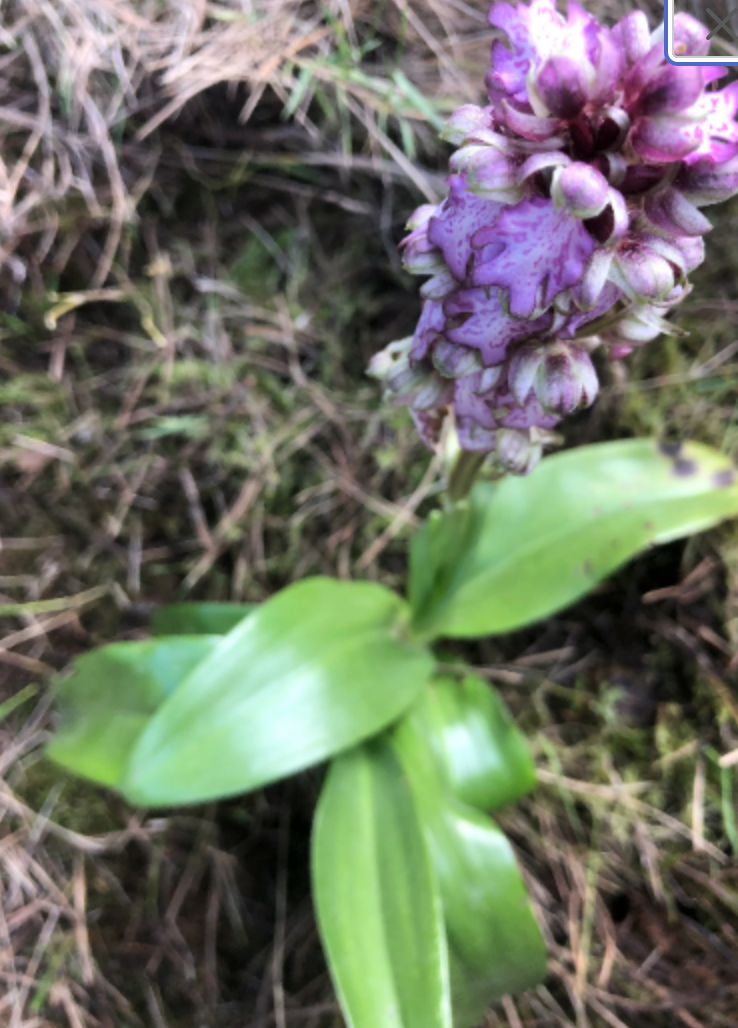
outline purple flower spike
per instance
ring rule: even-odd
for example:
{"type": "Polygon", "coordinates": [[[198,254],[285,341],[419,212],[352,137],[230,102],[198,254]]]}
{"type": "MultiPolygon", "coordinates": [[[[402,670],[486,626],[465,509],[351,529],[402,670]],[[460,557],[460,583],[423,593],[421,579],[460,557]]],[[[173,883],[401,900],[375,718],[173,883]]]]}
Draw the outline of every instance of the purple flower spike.
{"type": "MultiPolygon", "coordinates": [[[[600,345],[611,359],[620,359],[664,333],[679,334],[666,315],[692,290],[686,276],[701,263],[710,223],[700,209],[738,194],[738,82],[716,88],[726,69],[670,66],[658,34],[652,35],[644,12],[633,11],[609,29],[571,0],[564,15],[553,0],[531,0],[530,4],[494,2],[488,19],[501,35],[492,45],[491,67],[485,78],[490,105],[460,107],[451,117],[443,136],[458,148],[452,158],[448,197],[437,207],[426,204],[413,214],[403,246],[406,269],[429,277],[421,291],[425,301],[414,336],[377,355],[370,367],[393,399],[408,405],[425,443],[437,446],[446,417],[453,418],[461,448],[490,455],[492,464],[522,474],[533,469],[549,431],[569,412],[593,402],[599,386],[590,353],[600,345]]],[[[706,55],[708,28],[687,14],[675,17],[675,47],[685,53],[706,55]]]]}

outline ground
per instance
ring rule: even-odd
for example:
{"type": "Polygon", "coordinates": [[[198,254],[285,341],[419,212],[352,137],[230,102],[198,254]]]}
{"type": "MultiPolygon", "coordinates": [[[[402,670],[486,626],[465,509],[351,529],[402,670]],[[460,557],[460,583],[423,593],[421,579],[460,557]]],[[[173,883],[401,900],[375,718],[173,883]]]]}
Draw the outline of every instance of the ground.
{"type": "MultiPolygon", "coordinates": [[[[375,579],[403,589],[409,531],[433,504],[439,480],[404,411],[385,408],[364,370],[373,352],[410,331],[419,310],[417,283],[402,271],[395,247],[411,209],[441,192],[448,153],[436,130],[458,102],[479,100],[490,39],[481,2],[236,0],[29,0],[1,5],[0,249],[0,538],[0,1023],[12,1026],[220,1028],[341,1024],[316,935],[307,881],[307,838],[321,769],[239,800],[185,811],[134,812],[116,797],[61,774],[43,755],[54,716],[48,678],[95,644],[145,636],[154,606],[174,599],[262,600],[289,581],[315,573],[375,579]]],[[[545,985],[489,1011],[488,1027],[732,1028],[738,1011],[738,833],[733,796],[735,770],[717,760],[738,747],[735,644],[738,639],[738,532],[730,525],[635,560],[584,602],[532,630],[458,649],[499,689],[531,741],[542,782],[532,798],[505,815],[546,936],[551,961],[545,985]]],[[[675,315],[688,336],[654,342],[622,365],[600,368],[605,385],[596,406],[567,424],[565,445],[641,434],[700,439],[736,456],[738,203],[720,206],[693,293],[675,315]]],[[[603,14],[615,18],[626,8],[613,0],[603,14]]]]}

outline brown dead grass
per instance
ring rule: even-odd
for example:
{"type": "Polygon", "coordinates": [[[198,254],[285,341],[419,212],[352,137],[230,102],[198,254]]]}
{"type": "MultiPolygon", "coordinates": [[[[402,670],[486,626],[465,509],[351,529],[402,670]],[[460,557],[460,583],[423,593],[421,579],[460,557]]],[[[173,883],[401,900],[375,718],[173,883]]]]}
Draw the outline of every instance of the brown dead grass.
{"type": "MultiPolygon", "coordinates": [[[[0,75],[5,89],[0,112],[0,265],[16,288],[45,261],[46,273],[61,273],[82,236],[95,225],[105,232],[89,289],[106,284],[126,225],[135,224],[137,207],[155,173],[160,152],[157,128],[174,121],[190,100],[222,83],[235,95],[243,90],[237,124],[247,123],[266,92],[274,94],[318,142],[321,130],[310,122],[308,113],[317,85],[340,97],[340,105],[360,122],[378,154],[384,154],[431,197],[434,192],[377,120],[393,113],[393,101],[382,67],[361,71],[362,59],[357,53],[357,32],[378,19],[378,6],[367,2],[306,3],[295,0],[209,3],[204,0],[8,0],[2,6],[0,75]]],[[[445,108],[479,94],[479,70],[486,47],[483,13],[460,1],[449,6],[434,0],[389,0],[379,14],[383,38],[403,40],[402,72],[427,99],[443,98],[445,108]]],[[[424,123],[425,112],[413,109],[412,94],[404,99],[408,118],[424,123]]]]}

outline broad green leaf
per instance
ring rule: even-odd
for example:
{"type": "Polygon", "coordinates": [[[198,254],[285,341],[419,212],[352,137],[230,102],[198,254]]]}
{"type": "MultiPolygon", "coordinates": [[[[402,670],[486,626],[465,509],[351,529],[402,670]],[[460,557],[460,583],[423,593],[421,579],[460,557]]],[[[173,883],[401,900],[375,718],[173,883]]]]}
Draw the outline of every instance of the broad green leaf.
{"type": "Polygon", "coordinates": [[[475,516],[467,500],[463,501],[446,511],[433,510],[412,538],[409,557],[410,567],[408,597],[411,607],[415,612],[430,609],[442,602],[459,563],[473,541],[475,526],[475,516]]]}
{"type": "Polygon", "coordinates": [[[463,553],[442,569],[448,584],[441,595],[411,586],[410,595],[420,597],[414,608],[414,631],[421,636],[473,637],[506,632],[539,620],[572,603],[627,560],[645,548],[701,531],[738,512],[738,484],[729,458],[695,442],[679,447],[662,446],[650,440],[628,440],[583,447],[546,458],[529,477],[509,477],[493,486],[478,483],[469,499],[472,527],[463,553]]]}
{"type": "Polygon", "coordinates": [[[78,657],[72,675],[54,682],[60,711],[60,724],[46,751],[48,756],[74,773],[107,786],[119,786],[125,775],[129,756],[138,738],[154,713],[187,675],[214,649],[219,640],[218,636],[192,636],[114,643],[78,657]]]}
{"type": "Polygon", "coordinates": [[[446,942],[437,884],[408,783],[390,745],[382,738],[337,758],[330,768],[318,806],[313,831],[312,854],[313,893],[321,937],[348,1028],[450,1028],[451,1020],[446,942]]]}
{"type": "Polygon", "coordinates": [[[198,666],[156,713],[137,743],[122,791],[134,803],[146,806],[188,804],[248,791],[318,763],[377,733],[405,711],[430,677],[434,661],[425,647],[406,639],[408,612],[402,600],[381,585],[316,578],[296,583],[263,604],[220,641],[207,660],[198,666]]]}
{"type": "Polygon", "coordinates": [[[508,993],[516,993],[540,984],[546,974],[546,951],[543,938],[531,910],[528,895],[512,849],[503,832],[487,817],[476,811],[449,806],[431,822],[429,842],[440,885],[449,949],[452,956],[452,992],[455,1023],[462,1028],[470,1028],[478,1022],[486,1009],[508,993]]]}
{"type": "Polygon", "coordinates": [[[527,741],[512,719],[497,691],[477,676],[469,675],[460,681],[446,677],[434,679],[413,706],[413,717],[423,721],[425,738],[431,742],[449,788],[456,798],[477,809],[492,812],[508,805],[530,792],[536,783],[535,767],[527,741]]]}
{"type": "Polygon", "coordinates": [[[185,635],[206,634],[221,635],[226,634],[248,615],[258,608],[258,604],[247,604],[205,602],[201,603],[178,603],[161,606],[153,613],[151,625],[152,634],[156,636],[169,635],[185,635]]]}
{"type": "MultiPolygon", "coordinates": [[[[538,985],[545,973],[545,947],[531,909],[513,851],[500,829],[478,809],[461,802],[453,790],[460,782],[463,792],[481,798],[486,790],[469,789],[469,783],[482,780],[479,775],[458,775],[457,755],[467,745],[481,756],[481,745],[498,750],[479,760],[479,769],[499,768],[502,781],[515,782],[515,765],[519,771],[518,796],[530,782],[530,762],[513,749],[506,758],[507,739],[498,749],[493,728],[483,745],[479,729],[463,710],[457,718],[449,711],[445,724],[440,726],[440,737],[429,729],[434,701],[426,699],[425,692],[392,732],[395,748],[411,786],[439,882],[448,941],[454,1018],[457,1028],[470,1028],[480,1020],[486,1008],[507,993],[538,985]],[[450,762],[445,742],[451,735],[455,735],[450,762]]],[[[443,681],[432,686],[446,688],[448,683],[443,681]]],[[[509,791],[503,785],[500,796],[509,791]]]]}

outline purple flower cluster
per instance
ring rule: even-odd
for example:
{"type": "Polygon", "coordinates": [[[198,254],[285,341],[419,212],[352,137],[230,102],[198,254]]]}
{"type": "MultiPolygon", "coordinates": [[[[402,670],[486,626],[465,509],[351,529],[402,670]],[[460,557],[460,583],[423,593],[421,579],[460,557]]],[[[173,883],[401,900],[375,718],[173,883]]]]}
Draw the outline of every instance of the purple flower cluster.
{"type": "MultiPolygon", "coordinates": [[[[377,354],[369,368],[396,401],[407,404],[427,445],[436,445],[446,416],[452,411],[462,450],[493,454],[499,466],[522,473],[535,466],[548,431],[565,415],[594,401],[599,383],[589,354],[600,345],[615,359],[672,329],[664,315],[691,290],[686,277],[704,259],[703,235],[712,227],[699,209],[738,193],[738,81],[718,91],[713,84],[727,69],[712,67],[675,67],[665,62],[663,26],[650,34],[646,14],[635,10],[609,29],[570,0],[566,18],[557,12],[554,0],[532,0],[530,6],[495,2],[488,19],[507,38],[493,43],[491,68],[486,77],[489,106],[463,105],[451,118],[443,135],[459,148],[452,155],[448,197],[438,206],[424,205],[413,214],[403,246],[406,269],[430,277],[421,290],[425,303],[414,335],[377,354]]],[[[708,53],[706,27],[687,14],[675,17],[675,46],[694,56],[708,53]]]]}

